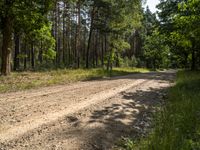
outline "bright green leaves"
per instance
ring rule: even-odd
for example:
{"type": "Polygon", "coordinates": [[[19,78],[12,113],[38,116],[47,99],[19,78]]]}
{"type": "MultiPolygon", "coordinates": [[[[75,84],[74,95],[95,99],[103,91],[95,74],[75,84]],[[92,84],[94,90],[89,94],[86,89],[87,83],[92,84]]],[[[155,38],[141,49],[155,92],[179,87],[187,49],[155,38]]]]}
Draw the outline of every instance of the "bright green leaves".
{"type": "Polygon", "coordinates": [[[175,43],[181,47],[190,48],[191,48],[192,44],[190,40],[188,39],[183,35],[177,32],[172,32],[170,38],[172,41],[177,42],[175,43]]]}
{"type": "Polygon", "coordinates": [[[112,47],[115,49],[121,51],[119,50],[129,49],[130,48],[130,44],[129,43],[124,41],[124,40],[120,38],[116,38],[112,37],[110,42],[111,42],[112,47]]]}
{"type": "Polygon", "coordinates": [[[40,29],[42,26],[48,22],[47,19],[47,14],[51,7],[53,3],[52,1],[48,0],[43,1],[39,0],[29,1],[22,1],[16,0],[13,4],[12,6],[15,25],[14,27],[17,32],[23,31],[27,33],[32,31],[36,29],[40,29]]]}
{"type": "Polygon", "coordinates": [[[144,45],[143,49],[144,51],[144,55],[147,60],[148,64],[149,62],[149,67],[154,68],[161,68],[168,67],[169,63],[168,58],[170,54],[169,47],[166,45],[165,44],[166,37],[158,32],[156,29],[150,36],[146,36],[144,45]]]}
{"type": "Polygon", "coordinates": [[[164,0],[157,6],[160,10],[159,15],[161,21],[160,26],[160,30],[164,34],[168,36],[168,45],[170,46],[172,54],[177,56],[176,57],[180,60],[185,60],[181,62],[185,67],[189,66],[193,69],[195,69],[198,64],[200,66],[197,61],[199,59],[198,56],[200,53],[199,49],[200,47],[199,42],[200,38],[200,1],[198,0],[179,0],[175,1],[169,0],[164,0]],[[188,61],[190,57],[191,61],[188,61]]]}
{"type": "Polygon", "coordinates": [[[55,59],[56,55],[55,48],[55,40],[52,35],[51,32],[51,24],[47,24],[49,25],[45,25],[40,29],[39,29],[32,31],[30,36],[33,37],[34,37],[33,40],[35,42],[35,46],[39,48],[38,49],[42,49],[43,51],[43,55],[44,59],[51,60],[55,59]],[[41,45],[43,45],[42,48],[41,47],[41,45]]]}

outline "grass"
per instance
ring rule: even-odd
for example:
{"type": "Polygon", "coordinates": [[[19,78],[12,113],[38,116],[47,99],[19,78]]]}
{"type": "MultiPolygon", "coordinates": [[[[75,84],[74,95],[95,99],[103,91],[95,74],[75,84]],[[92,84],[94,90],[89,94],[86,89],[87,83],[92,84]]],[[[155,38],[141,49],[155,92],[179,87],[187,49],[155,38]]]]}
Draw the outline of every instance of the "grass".
{"type": "Polygon", "coordinates": [[[167,103],[157,115],[156,113],[155,123],[153,131],[149,136],[144,139],[140,139],[139,141],[133,141],[129,140],[125,145],[124,148],[128,150],[200,150],[200,72],[180,71],[177,75],[177,84],[169,90],[169,96],[167,103]]]}
{"type": "MultiPolygon", "coordinates": [[[[58,70],[55,70],[39,72],[15,72],[11,74],[12,75],[6,77],[2,76],[0,76],[0,93],[15,91],[19,91],[22,90],[35,88],[47,86],[63,84],[67,84],[79,81],[95,79],[106,77],[110,76],[110,74],[106,71],[102,69],[88,69],[90,70],[84,69],[79,69],[75,70],[69,69],[62,69],[58,70]]],[[[117,76],[126,75],[131,73],[144,72],[148,72],[148,70],[147,69],[131,68],[114,68],[112,74],[112,76],[117,76]]]]}

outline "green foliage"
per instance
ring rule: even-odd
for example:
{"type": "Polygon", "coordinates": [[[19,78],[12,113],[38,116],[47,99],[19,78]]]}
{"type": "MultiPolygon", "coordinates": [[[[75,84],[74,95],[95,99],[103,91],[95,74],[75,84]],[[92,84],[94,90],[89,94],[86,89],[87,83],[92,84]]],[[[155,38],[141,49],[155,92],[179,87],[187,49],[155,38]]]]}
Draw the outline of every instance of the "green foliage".
{"type": "Polygon", "coordinates": [[[161,36],[160,35],[160,34],[157,28],[158,28],[159,21],[157,20],[156,15],[156,14],[151,12],[149,8],[147,7],[143,12],[142,26],[139,30],[141,35],[140,34],[141,40],[141,46],[140,50],[139,57],[137,57],[138,66],[145,66],[149,68],[155,68],[162,67],[157,65],[160,60],[160,55],[156,52],[162,51],[164,50],[158,49],[165,44],[164,43],[163,41],[166,39],[160,39],[158,38],[160,41],[162,40],[162,45],[157,42],[157,35],[161,36]],[[156,41],[156,44],[154,44],[154,41],[156,41]]]}
{"type": "Polygon", "coordinates": [[[112,48],[113,48],[117,51],[121,51],[125,49],[129,49],[130,48],[130,44],[122,39],[120,38],[116,38],[112,37],[110,41],[110,42],[112,46],[112,48]]]}
{"type": "Polygon", "coordinates": [[[115,60],[119,61],[119,53],[123,53],[122,52],[127,49],[130,49],[130,45],[128,42],[127,36],[129,37],[132,33],[134,29],[140,27],[141,25],[142,13],[141,9],[142,1],[136,0],[137,1],[129,0],[125,1],[121,0],[97,0],[99,1],[94,1],[94,6],[98,8],[99,8],[99,12],[101,15],[98,20],[97,22],[95,19],[95,24],[94,26],[98,28],[103,33],[109,34],[108,35],[108,41],[110,46],[109,51],[107,54],[107,61],[106,59],[107,67],[108,69],[112,69],[112,66],[115,60]]]}
{"type": "Polygon", "coordinates": [[[43,55],[44,59],[50,60],[54,60],[56,56],[56,53],[54,49],[48,49],[43,55]]]}
{"type": "Polygon", "coordinates": [[[151,36],[146,36],[143,49],[144,51],[144,55],[147,61],[148,63],[149,61],[149,67],[156,69],[157,68],[164,68],[168,67],[168,58],[170,53],[169,52],[169,48],[166,44],[165,46],[165,41],[166,37],[158,32],[156,29],[152,34],[151,36]]]}
{"type": "Polygon", "coordinates": [[[105,18],[101,20],[105,23],[101,23],[107,26],[104,26],[104,31],[106,31],[106,30],[112,33],[119,34],[119,33],[132,32],[133,28],[137,26],[140,26],[140,19],[142,18],[141,11],[141,5],[142,5],[141,1],[137,0],[133,2],[132,0],[126,0],[128,1],[120,0],[102,0],[94,3],[98,5],[99,6],[103,6],[102,13],[101,11],[102,15],[101,17],[105,17],[105,18]]]}
{"type": "Polygon", "coordinates": [[[171,54],[173,55],[177,55],[177,58],[180,58],[181,61],[177,63],[180,67],[185,66],[185,67],[189,66],[193,69],[197,69],[200,64],[198,62],[200,50],[199,52],[200,45],[199,42],[200,32],[200,28],[199,24],[200,20],[200,9],[199,4],[200,6],[200,1],[198,0],[187,0],[180,1],[182,0],[175,1],[167,0],[163,0],[158,6],[158,7],[161,11],[159,12],[160,22],[160,31],[166,35],[167,35],[168,39],[168,44],[171,50],[171,54]],[[192,57],[191,61],[187,61],[190,55],[192,55],[192,57]]]}
{"type": "Polygon", "coordinates": [[[137,58],[136,60],[135,56],[132,56],[130,60],[128,57],[125,57],[121,63],[121,66],[124,67],[136,67],[138,65],[137,58]]]}
{"type": "Polygon", "coordinates": [[[36,44],[34,45],[38,47],[38,49],[41,49],[41,44],[43,45],[42,49],[43,51],[43,55],[44,59],[51,60],[55,59],[56,55],[55,48],[55,40],[51,33],[51,25],[50,24],[46,25],[43,25],[43,27],[39,29],[35,30],[30,33],[31,35],[29,36],[34,37],[33,42],[34,40],[36,44]],[[36,42],[39,41],[41,42],[36,42]]]}
{"type": "Polygon", "coordinates": [[[120,52],[125,50],[126,49],[130,48],[130,44],[129,43],[124,41],[123,39],[114,37],[113,35],[110,40],[111,48],[111,49],[107,57],[107,60],[108,58],[111,64],[114,63],[115,60],[118,59],[117,56],[117,54],[121,53],[120,52]]]}
{"type": "Polygon", "coordinates": [[[42,27],[47,21],[46,15],[51,8],[53,4],[53,1],[49,0],[42,1],[38,0],[26,1],[16,0],[14,1],[4,2],[0,2],[1,18],[6,16],[10,16],[11,17],[13,21],[13,25],[16,32],[24,31],[25,32],[29,32],[35,29],[38,29],[42,27]]]}
{"type": "Polygon", "coordinates": [[[148,35],[147,36],[152,34],[157,26],[158,26],[159,22],[156,17],[156,14],[151,12],[149,8],[147,7],[145,11],[144,12],[143,16],[144,16],[142,21],[143,25],[142,27],[144,36],[148,35]]]}

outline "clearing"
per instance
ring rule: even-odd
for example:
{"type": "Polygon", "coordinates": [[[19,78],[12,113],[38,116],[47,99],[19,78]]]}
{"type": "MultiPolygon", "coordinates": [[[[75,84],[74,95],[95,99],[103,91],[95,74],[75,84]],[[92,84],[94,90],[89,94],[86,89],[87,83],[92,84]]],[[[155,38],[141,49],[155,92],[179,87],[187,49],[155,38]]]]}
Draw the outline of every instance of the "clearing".
{"type": "Polygon", "coordinates": [[[14,149],[20,150],[24,149],[31,150],[42,149],[77,150],[81,149],[85,150],[106,149],[111,149],[117,140],[118,140],[122,137],[135,136],[140,135],[145,133],[149,125],[150,116],[152,111],[155,111],[155,106],[162,103],[167,89],[171,86],[175,76],[175,71],[167,71],[163,72],[155,72],[131,74],[126,76],[107,78],[99,80],[89,81],[83,81],[66,85],[59,85],[30,90],[19,92],[0,94],[0,150],[14,149]]]}

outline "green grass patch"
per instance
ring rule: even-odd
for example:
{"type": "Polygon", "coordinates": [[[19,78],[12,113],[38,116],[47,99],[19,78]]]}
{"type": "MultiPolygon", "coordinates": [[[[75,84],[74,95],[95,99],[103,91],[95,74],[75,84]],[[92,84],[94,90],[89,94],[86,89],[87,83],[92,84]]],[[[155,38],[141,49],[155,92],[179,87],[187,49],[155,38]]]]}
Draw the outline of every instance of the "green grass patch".
{"type": "Polygon", "coordinates": [[[125,143],[124,148],[128,150],[200,150],[200,72],[180,71],[177,75],[177,82],[175,86],[170,89],[169,94],[169,98],[166,105],[162,108],[160,112],[156,114],[154,128],[153,132],[145,139],[141,139],[137,141],[132,141],[130,140],[125,143]]]}
{"type": "MultiPolygon", "coordinates": [[[[3,77],[5,76],[0,76],[0,93],[15,91],[19,91],[22,90],[35,88],[53,85],[66,84],[67,84],[79,81],[99,79],[105,77],[109,77],[110,73],[102,69],[79,69],[75,70],[71,69],[59,69],[61,70],[56,70],[36,72],[15,72],[13,73],[9,76],[3,77]]],[[[111,76],[118,76],[125,75],[133,73],[142,72],[148,72],[148,70],[147,69],[131,68],[114,68],[112,73],[111,76]]]]}

